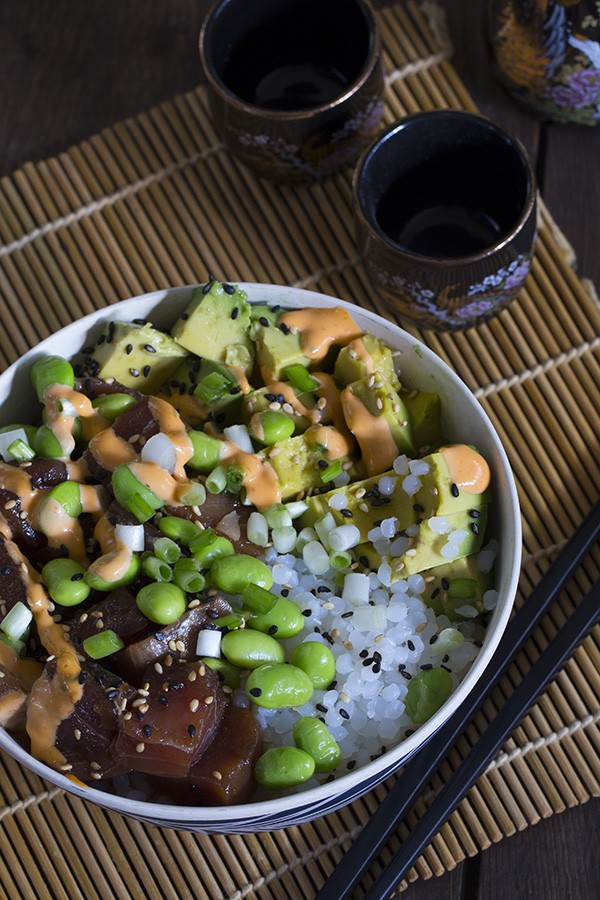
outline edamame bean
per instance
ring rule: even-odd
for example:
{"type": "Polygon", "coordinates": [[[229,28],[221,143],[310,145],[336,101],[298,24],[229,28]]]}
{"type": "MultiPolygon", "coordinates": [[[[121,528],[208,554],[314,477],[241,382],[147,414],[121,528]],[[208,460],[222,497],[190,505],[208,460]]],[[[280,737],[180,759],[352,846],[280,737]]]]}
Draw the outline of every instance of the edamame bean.
{"type": "Polygon", "coordinates": [[[314,759],[316,772],[329,772],[335,769],[341,758],[341,749],[330,733],[326,725],[317,718],[310,716],[304,716],[295,722],[293,728],[293,735],[296,746],[308,753],[314,759]]]}
{"type": "Polygon", "coordinates": [[[207,529],[190,543],[190,550],[194,557],[199,563],[202,569],[210,568],[216,559],[233,555],[235,552],[233,545],[227,538],[216,535],[211,529],[207,529]]]}
{"type": "Polygon", "coordinates": [[[310,699],[313,693],[313,684],[309,676],[301,669],[291,664],[276,663],[272,664],[262,665],[252,671],[246,683],[246,692],[258,706],[271,709],[301,706],[310,699]]]}
{"type": "Polygon", "coordinates": [[[308,674],[316,689],[326,689],[335,678],[335,660],[329,648],[317,641],[306,641],[294,647],[290,655],[290,662],[308,674]]]}
{"type": "Polygon", "coordinates": [[[136,596],[136,603],[139,609],[150,621],[163,625],[171,624],[177,621],[185,612],[187,608],[187,603],[184,591],[173,583],[158,583],[154,582],[140,589],[136,596]]]}
{"type": "Polygon", "coordinates": [[[270,589],[273,584],[273,576],[268,566],[257,558],[243,554],[236,554],[217,559],[212,563],[209,575],[211,581],[221,590],[230,594],[241,594],[245,587],[250,584],[256,584],[266,589],[270,589]]]}
{"type": "Polygon", "coordinates": [[[296,747],[279,746],[268,749],[257,761],[254,771],[257,782],[268,789],[277,790],[292,787],[303,783],[311,778],[315,770],[315,761],[308,753],[296,747]]]}
{"type": "Polygon", "coordinates": [[[61,357],[53,355],[49,355],[38,359],[33,365],[31,371],[31,381],[39,400],[42,402],[44,391],[47,387],[53,384],[62,384],[73,388],[75,378],[73,369],[70,363],[65,359],[61,357]]]}
{"type": "Polygon", "coordinates": [[[110,553],[100,557],[92,563],[85,573],[85,580],[92,589],[104,592],[108,592],[133,582],[138,576],[142,565],[140,558],[136,555],[132,553],[128,569],[121,577],[114,580],[107,580],[100,574],[105,564],[111,565],[114,558],[115,553],[110,553]]]}
{"type": "Polygon", "coordinates": [[[220,681],[225,684],[233,688],[239,687],[240,683],[240,669],[225,659],[210,657],[202,657],[202,662],[207,666],[217,673],[220,681]]]}
{"type": "Polygon", "coordinates": [[[224,657],[231,663],[243,669],[254,669],[270,664],[284,663],[285,655],[282,646],[270,636],[244,629],[240,629],[224,634],[221,643],[221,651],[224,657]]]}
{"type": "Polygon", "coordinates": [[[258,414],[252,418],[251,424],[253,436],[261,443],[265,445],[270,446],[279,441],[285,440],[293,435],[295,428],[295,424],[292,417],[282,412],[272,410],[268,410],[258,414]]]}
{"type": "Polygon", "coordinates": [[[78,605],[88,597],[91,589],[89,585],[85,580],[85,568],[74,560],[63,558],[58,558],[49,561],[42,569],[42,579],[52,599],[56,604],[67,607],[78,605]]]}
{"type": "Polygon", "coordinates": [[[202,473],[210,473],[219,463],[221,452],[224,447],[224,442],[200,431],[192,430],[188,432],[188,436],[192,443],[193,449],[193,454],[186,464],[191,468],[202,473]]]}
{"type": "Polygon", "coordinates": [[[159,520],[158,527],[163,535],[180,544],[187,546],[203,533],[192,521],[176,516],[165,516],[159,520]]]}
{"type": "Polygon", "coordinates": [[[102,417],[113,423],[119,415],[137,402],[135,398],[130,394],[118,392],[118,393],[103,394],[95,398],[92,402],[92,406],[96,409],[102,417]]]}
{"type": "Polygon", "coordinates": [[[274,606],[269,612],[252,616],[248,621],[248,627],[254,630],[268,634],[279,639],[289,638],[299,633],[304,628],[304,618],[300,609],[295,602],[282,597],[277,599],[274,606]]]}
{"type": "Polygon", "coordinates": [[[38,456],[51,459],[60,458],[64,455],[62,446],[52,430],[48,425],[42,424],[36,431],[32,446],[38,456]]]}
{"type": "Polygon", "coordinates": [[[433,668],[420,672],[414,676],[408,684],[408,689],[405,699],[405,707],[407,713],[415,723],[421,724],[426,721],[441,707],[452,691],[452,679],[450,673],[441,668],[433,668]]]}

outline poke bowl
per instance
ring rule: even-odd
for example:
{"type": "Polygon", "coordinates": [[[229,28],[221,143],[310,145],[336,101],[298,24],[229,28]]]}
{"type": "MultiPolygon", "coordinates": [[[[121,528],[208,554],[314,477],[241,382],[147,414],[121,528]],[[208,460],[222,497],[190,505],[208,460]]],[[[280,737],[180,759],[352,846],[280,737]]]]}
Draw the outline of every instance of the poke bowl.
{"type": "Polygon", "coordinates": [[[371,790],[421,749],[468,695],[493,655],[511,613],[520,569],[521,529],[517,493],[509,461],[490,420],[465,384],[435,353],[389,320],[344,301],[300,288],[249,283],[232,285],[211,279],[205,284],[156,291],[98,310],[45,339],[0,376],[2,475],[0,630],[0,748],[44,779],[89,802],[141,821],[203,833],[254,833],[300,824],[338,809],[371,790]],[[72,425],[85,408],[95,426],[81,436],[72,425]],[[15,596],[8,589],[13,565],[26,574],[15,596]],[[154,504],[161,483],[175,484],[176,493],[154,504]],[[121,553],[129,553],[123,581],[113,574],[121,553]],[[170,740],[173,709],[184,737],[170,740]],[[34,564],[24,554],[28,536],[35,546],[34,564]],[[71,382],[60,374],[65,359],[72,362],[71,382]],[[143,466],[161,474],[157,481],[141,476],[143,466]],[[27,516],[32,497],[42,510],[27,516]],[[67,491],[80,482],[76,501],[67,491]],[[157,361],[167,368],[150,376],[157,361]]]}

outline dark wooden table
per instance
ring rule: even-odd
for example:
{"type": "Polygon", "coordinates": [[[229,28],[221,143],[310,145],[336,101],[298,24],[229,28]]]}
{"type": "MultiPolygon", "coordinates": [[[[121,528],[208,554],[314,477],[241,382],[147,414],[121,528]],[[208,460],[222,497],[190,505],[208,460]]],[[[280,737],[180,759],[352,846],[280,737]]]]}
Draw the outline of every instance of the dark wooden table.
{"type": "MultiPolygon", "coordinates": [[[[0,0],[0,178],[27,162],[46,158],[113,123],[195,86],[201,79],[196,40],[209,0],[0,0]]],[[[454,64],[482,112],[509,128],[522,139],[535,165],[543,198],[575,250],[580,274],[600,286],[600,129],[556,125],[538,120],[518,109],[492,80],[483,37],[483,2],[444,0],[450,34],[455,47],[454,64]]],[[[508,838],[443,877],[411,885],[404,895],[408,900],[521,900],[582,900],[599,896],[600,855],[597,851],[600,816],[600,801],[593,800],[508,838]]]]}

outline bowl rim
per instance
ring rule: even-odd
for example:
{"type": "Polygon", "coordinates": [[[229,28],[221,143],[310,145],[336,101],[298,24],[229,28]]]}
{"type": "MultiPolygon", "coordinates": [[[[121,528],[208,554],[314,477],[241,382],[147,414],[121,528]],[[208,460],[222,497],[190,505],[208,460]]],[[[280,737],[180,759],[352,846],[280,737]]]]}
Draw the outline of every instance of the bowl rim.
{"type": "MultiPolygon", "coordinates": [[[[248,293],[250,302],[264,302],[289,308],[341,306],[362,323],[371,322],[393,335],[397,343],[404,344],[457,388],[485,428],[501,469],[506,503],[511,515],[506,527],[510,540],[504,538],[502,553],[507,555],[508,583],[494,613],[495,621],[493,631],[489,626],[482,648],[458,686],[438,711],[411,735],[371,762],[344,774],[327,783],[292,794],[228,806],[186,806],[132,799],[75,782],[31,756],[4,728],[0,728],[0,748],[44,779],[71,793],[118,813],[157,824],[213,830],[223,823],[235,834],[235,823],[251,819],[268,829],[270,820],[279,828],[278,818],[289,817],[297,806],[299,812],[314,805],[317,809],[316,815],[323,815],[361,796],[402,765],[434,735],[466,697],[491,659],[508,622],[516,594],[520,571],[522,536],[518,494],[508,458],[491,421],[470,390],[454,371],[433,351],[394,322],[370,310],[325,294],[291,286],[248,282],[233,282],[248,293]],[[346,794],[348,798],[332,807],[336,800],[346,794]]],[[[183,307],[195,285],[184,285],[141,294],[99,309],[58,330],[29,350],[0,375],[0,409],[4,408],[5,393],[10,398],[12,381],[16,373],[42,353],[49,352],[58,337],[69,339],[72,334],[81,333],[74,344],[81,347],[83,335],[101,322],[111,319],[128,321],[139,316],[141,308],[145,308],[144,316],[151,320],[153,311],[175,300],[183,307]]],[[[302,821],[307,821],[311,816],[308,810],[302,821]]],[[[175,304],[172,317],[177,315],[178,309],[175,304]]]]}

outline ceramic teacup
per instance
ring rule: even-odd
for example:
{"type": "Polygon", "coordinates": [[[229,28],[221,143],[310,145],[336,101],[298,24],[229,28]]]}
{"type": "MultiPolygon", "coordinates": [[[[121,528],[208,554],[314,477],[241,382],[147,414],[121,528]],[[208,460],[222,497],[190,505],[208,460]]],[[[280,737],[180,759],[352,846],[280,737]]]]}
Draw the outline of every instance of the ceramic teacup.
{"type": "Polygon", "coordinates": [[[483,116],[461,111],[440,110],[410,115],[383,131],[363,154],[354,173],[353,196],[358,242],[370,275],[384,298],[403,324],[438,330],[455,330],[478,324],[499,312],[518,293],[529,271],[536,234],[536,195],[535,176],[524,148],[517,139],[483,116]]]}
{"type": "Polygon", "coordinates": [[[205,19],[200,36],[200,58],[209,89],[211,110],[217,130],[230,151],[262,175],[278,181],[307,182],[327,176],[339,168],[354,163],[374,133],[382,114],[383,75],[381,59],[381,37],[375,12],[367,0],[218,0],[205,19]]]}

